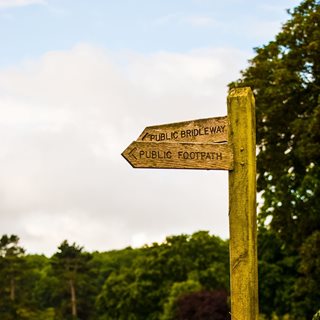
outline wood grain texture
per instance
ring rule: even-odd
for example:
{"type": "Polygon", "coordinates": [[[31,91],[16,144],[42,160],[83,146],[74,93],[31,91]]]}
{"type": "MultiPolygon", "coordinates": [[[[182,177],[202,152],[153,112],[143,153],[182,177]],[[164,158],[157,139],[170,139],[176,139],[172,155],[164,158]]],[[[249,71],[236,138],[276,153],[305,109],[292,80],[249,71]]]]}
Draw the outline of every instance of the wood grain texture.
{"type": "Polygon", "coordinates": [[[196,169],[219,170],[231,170],[233,167],[233,158],[230,146],[227,144],[217,144],[183,143],[165,142],[161,143],[149,142],[133,141],[121,155],[135,168],[157,168],[180,169],[196,169]]]}
{"type": "Polygon", "coordinates": [[[234,170],[229,172],[229,215],[230,237],[230,265],[231,287],[231,308],[232,320],[258,320],[258,284],[257,261],[257,246],[256,203],[256,155],[255,126],[255,109],[254,98],[250,88],[238,88],[230,91],[228,99],[229,141],[232,145],[234,158],[234,170]]]}
{"type": "Polygon", "coordinates": [[[226,142],[228,137],[228,123],[226,115],[225,117],[219,117],[180,122],[146,127],[142,133],[138,138],[137,141],[152,142],[192,142],[203,143],[226,142]]]}

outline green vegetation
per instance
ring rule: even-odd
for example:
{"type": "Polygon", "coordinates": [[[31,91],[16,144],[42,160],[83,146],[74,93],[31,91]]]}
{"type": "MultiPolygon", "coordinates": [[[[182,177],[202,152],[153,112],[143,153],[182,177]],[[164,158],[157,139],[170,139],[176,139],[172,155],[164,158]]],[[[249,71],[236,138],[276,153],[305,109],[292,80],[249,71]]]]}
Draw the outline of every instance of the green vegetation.
{"type": "Polygon", "coordinates": [[[293,319],[312,319],[313,314],[320,308],[319,273],[320,245],[319,241],[320,223],[320,62],[320,2],[315,0],[305,0],[291,12],[291,19],[285,24],[275,40],[260,48],[255,49],[257,54],[250,62],[249,67],[243,71],[241,79],[229,86],[249,86],[253,89],[256,99],[258,158],[257,156],[258,186],[263,202],[259,215],[259,246],[260,309],[269,319],[273,313],[282,316],[289,313],[293,319]]]}
{"type": "MultiPolygon", "coordinates": [[[[75,319],[123,320],[134,319],[140,320],[151,319],[176,319],[179,312],[189,312],[181,301],[181,309],[177,304],[180,298],[189,299],[187,305],[192,305],[196,310],[204,300],[193,294],[198,293],[205,296],[207,305],[217,296],[215,306],[217,314],[228,316],[227,296],[229,279],[228,242],[202,231],[189,236],[185,235],[167,237],[164,243],[136,249],[128,248],[116,251],[88,253],[75,244],[70,245],[67,241],[62,242],[57,251],[51,258],[37,255],[26,255],[18,243],[18,236],[2,236],[0,244],[0,279],[1,283],[0,318],[5,320],[28,319],[62,320],[75,319]]],[[[200,319],[209,319],[205,313],[200,319]]]]}

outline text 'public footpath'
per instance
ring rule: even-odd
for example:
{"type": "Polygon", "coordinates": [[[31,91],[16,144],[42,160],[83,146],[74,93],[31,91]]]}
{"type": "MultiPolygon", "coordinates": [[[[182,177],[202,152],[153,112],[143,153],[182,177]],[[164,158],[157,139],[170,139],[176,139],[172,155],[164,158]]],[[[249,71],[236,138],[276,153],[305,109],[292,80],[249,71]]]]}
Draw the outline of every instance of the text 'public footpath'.
{"type": "Polygon", "coordinates": [[[173,152],[169,150],[170,151],[150,150],[141,150],[140,149],[139,154],[140,159],[173,159],[194,160],[203,160],[201,161],[210,160],[223,160],[223,154],[220,152],[195,152],[181,151],[173,152]]]}

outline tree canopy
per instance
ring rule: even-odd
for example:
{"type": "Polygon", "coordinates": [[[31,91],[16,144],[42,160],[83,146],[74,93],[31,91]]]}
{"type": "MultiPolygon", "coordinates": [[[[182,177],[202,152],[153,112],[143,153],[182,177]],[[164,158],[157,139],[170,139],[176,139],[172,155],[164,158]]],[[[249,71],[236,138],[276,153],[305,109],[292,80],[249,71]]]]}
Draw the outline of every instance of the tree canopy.
{"type": "MultiPolygon", "coordinates": [[[[18,245],[19,237],[3,235],[0,250],[0,318],[6,320],[67,320],[84,319],[91,320],[166,319],[175,319],[179,310],[178,299],[189,293],[205,292],[207,298],[213,297],[215,291],[223,291],[225,300],[218,296],[214,311],[218,314],[228,309],[226,299],[228,292],[229,273],[228,258],[228,242],[203,231],[199,231],[191,235],[168,236],[165,242],[135,249],[129,247],[122,250],[89,253],[75,243],[70,244],[65,240],[59,246],[56,253],[50,258],[37,255],[26,255],[18,245]],[[6,275],[14,276],[16,297],[11,299],[10,278],[6,275]],[[16,259],[20,259],[21,263],[19,269],[16,259]],[[11,258],[11,253],[15,253],[15,259],[11,258]],[[3,263],[9,256],[8,249],[10,249],[10,258],[3,263]],[[8,273],[8,269],[15,272],[8,273]]],[[[194,310],[201,307],[200,301],[191,297],[194,310]]]]}
{"type": "MultiPolygon", "coordinates": [[[[295,315],[309,319],[320,305],[320,295],[310,291],[311,287],[302,295],[298,291],[302,289],[295,278],[306,277],[305,270],[306,257],[303,248],[311,241],[309,237],[320,230],[320,57],[320,3],[316,0],[303,0],[301,4],[289,12],[291,17],[284,25],[273,41],[261,47],[255,49],[256,54],[242,74],[242,78],[229,86],[249,86],[253,89],[256,100],[257,132],[257,142],[258,154],[257,158],[258,186],[263,201],[259,214],[260,237],[259,248],[260,266],[278,288],[272,288],[262,281],[262,286],[267,285],[261,293],[261,298],[273,300],[271,304],[262,303],[262,308],[269,307],[268,313],[278,310],[281,314],[294,310],[295,315]],[[303,303],[312,297],[313,304],[303,303]],[[269,248],[262,243],[269,242],[269,248]]],[[[315,258],[319,255],[318,251],[315,258]]]]}
{"type": "Polygon", "coordinates": [[[254,91],[256,99],[258,162],[258,187],[265,202],[259,215],[262,223],[268,216],[272,217],[271,225],[281,236],[288,246],[295,248],[301,244],[301,240],[320,227],[319,211],[320,205],[319,197],[320,193],[319,179],[320,145],[320,13],[319,2],[314,0],[306,0],[291,12],[291,18],[283,27],[281,32],[276,36],[275,40],[260,48],[255,49],[257,54],[250,62],[250,66],[242,72],[242,77],[235,85],[239,86],[246,85],[250,86],[254,91]]]}

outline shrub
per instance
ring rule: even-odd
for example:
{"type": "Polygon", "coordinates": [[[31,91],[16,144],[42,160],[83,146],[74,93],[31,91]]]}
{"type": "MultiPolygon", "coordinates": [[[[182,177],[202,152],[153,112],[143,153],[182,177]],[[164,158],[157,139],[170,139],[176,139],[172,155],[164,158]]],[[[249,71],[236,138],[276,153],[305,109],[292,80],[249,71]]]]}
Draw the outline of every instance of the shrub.
{"type": "Polygon", "coordinates": [[[227,301],[227,295],[226,291],[203,291],[191,293],[180,297],[177,301],[177,320],[226,320],[231,319],[230,316],[229,309],[227,301]]]}

